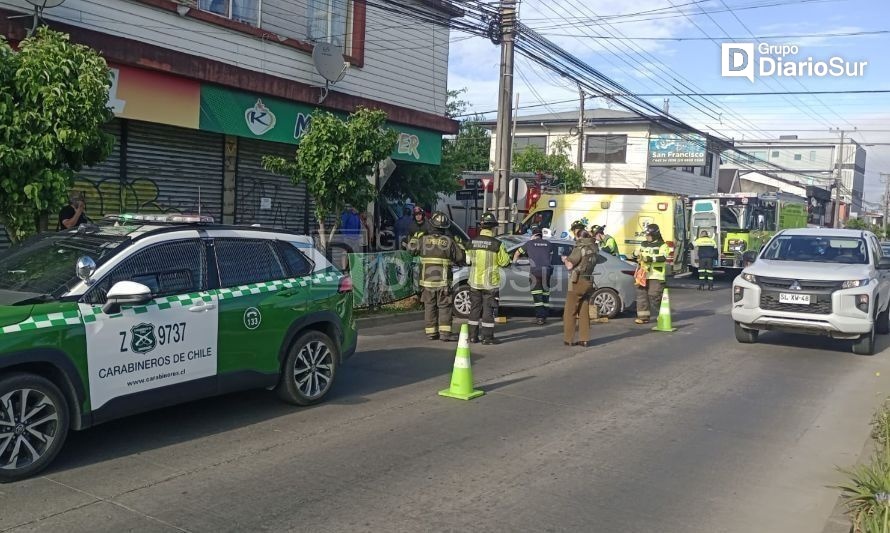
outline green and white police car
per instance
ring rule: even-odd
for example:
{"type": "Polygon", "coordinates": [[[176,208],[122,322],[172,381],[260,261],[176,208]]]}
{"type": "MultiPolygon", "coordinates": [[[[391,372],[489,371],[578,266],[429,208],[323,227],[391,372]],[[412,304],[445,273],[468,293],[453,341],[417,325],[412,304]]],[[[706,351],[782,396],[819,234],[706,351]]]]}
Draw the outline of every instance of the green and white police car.
{"type": "Polygon", "coordinates": [[[61,449],[69,429],[80,430],[122,416],[233,391],[261,387],[275,390],[284,401],[303,406],[320,401],[331,389],[340,363],[355,352],[357,342],[351,281],[314,248],[310,237],[254,227],[214,225],[207,217],[121,216],[106,223],[37,237],[0,255],[0,483],[28,477],[46,467],[61,449]]]}

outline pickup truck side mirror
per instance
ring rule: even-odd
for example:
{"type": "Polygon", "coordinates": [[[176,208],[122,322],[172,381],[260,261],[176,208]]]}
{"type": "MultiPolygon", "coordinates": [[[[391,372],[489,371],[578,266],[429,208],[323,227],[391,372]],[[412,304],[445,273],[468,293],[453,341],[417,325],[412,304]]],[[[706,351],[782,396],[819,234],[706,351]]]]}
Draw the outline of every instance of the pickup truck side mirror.
{"type": "Polygon", "coordinates": [[[146,303],[152,299],[151,290],[146,286],[142,284],[130,281],[121,281],[114,284],[108,292],[106,298],[106,302],[103,307],[103,312],[107,314],[115,314],[120,312],[122,305],[137,305],[146,303]]]}

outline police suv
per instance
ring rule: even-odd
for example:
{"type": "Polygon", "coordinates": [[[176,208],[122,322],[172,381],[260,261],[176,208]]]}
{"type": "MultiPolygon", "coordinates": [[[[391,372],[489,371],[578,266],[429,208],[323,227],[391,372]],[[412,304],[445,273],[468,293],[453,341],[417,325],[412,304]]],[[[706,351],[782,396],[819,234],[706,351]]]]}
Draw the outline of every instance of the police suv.
{"type": "Polygon", "coordinates": [[[732,317],[735,323],[735,337],[742,343],[755,343],[761,331],[774,330],[824,335],[834,338],[852,340],[854,353],[871,356],[875,351],[875,334],[890,334],[890,257],[885,257],[875,235],[866,231],[838,229],[801,229],[781,230],[768,243],[752,265],[746,267],[733,284],[732,317]]]}
{"type": "Polygon", "coordinates": [[[27,477],[46,467],[61,449],[69,429],[80,430],[115,418],[196,399],[251,388],[273,388],[284,401],[303,406],[320,401],[331,389],[341,362],[355,352],[357,339],[350,279],[332,266],[306,236],[262,228],[214,225],[208,217],[165,216],[112,216],[103,224],[39,236],[5,252],[0,260],[0,483],[27,477]]]}

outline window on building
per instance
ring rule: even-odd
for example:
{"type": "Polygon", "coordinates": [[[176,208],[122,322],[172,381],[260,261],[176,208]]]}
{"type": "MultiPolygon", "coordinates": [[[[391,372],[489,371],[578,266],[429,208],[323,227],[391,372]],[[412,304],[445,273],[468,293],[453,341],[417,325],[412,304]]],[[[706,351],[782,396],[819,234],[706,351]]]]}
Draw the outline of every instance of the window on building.
{"type": "Polygon", "coordinates": [[[815,162],[816,160],[816,151],[810,151],[809,154],[809,159],[811,162],[815,162]]]}
{"type": "Polygon", "coordinates": [[[777,158],[780,156],[780,152],[778,151],[772,151],[771,157],[773,158],[777,158]]]}
{"type": "Polygon", "coordinates": [[[591,135],[586,138],[585,162],[590,163],[626,163],[627,143],[627,135],[591,135]]]}
{"type": "Polygon", "coordinates": [[[521,153],[530,147],[534,147],[543,153],[546,153],[546,148],[547,140],[546,136],[519,136],[514,137],[513,146],[513,150],[514,154],[521,153]]]}
{"type": "Polygon", "coordinates": [[[802,154],[794,154],[794,160],[797,161],[801,161],[802,159],[802,154]]]}
{"type": "Polygon", "coordinates": [[[350,0],[308,0],[307,15],[308,41],[313,42],[327,42],[345,50],[351,38],[350,23],[350,0]]]}
{"type": "Polygon", "coordinates": [[[198,0],[198,8],[221,16],[227,18],[254,26],[259,27],[260,23],[261,0],[198,0]]]}

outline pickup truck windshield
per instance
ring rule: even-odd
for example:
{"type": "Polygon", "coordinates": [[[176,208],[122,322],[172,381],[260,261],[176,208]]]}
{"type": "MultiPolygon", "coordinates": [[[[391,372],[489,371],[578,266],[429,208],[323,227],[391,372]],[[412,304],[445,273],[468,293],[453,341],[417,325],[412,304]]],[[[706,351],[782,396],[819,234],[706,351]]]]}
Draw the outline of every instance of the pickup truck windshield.
{"type": "Polygon", "coordinates": [[[94,234],[82,232],[61,232],[42,234],[6,251],[0,259],[0,290],[49,295],[56,298],[62,295],[70,283],[76,279],[75,267],[79,256],[90,256],[98,264],[109,257],[127,237],[120,235],[94,234]]]}
{"type": "Polygon", "coordinates": [[[772,240],[762,255],[762,259],[780,261],[788,261],[811,262],[845,264],[868,264],[869,258],[866,242],[862,238],[846,237],[833,237],[790,235],[782,235],[772,240]]]}

